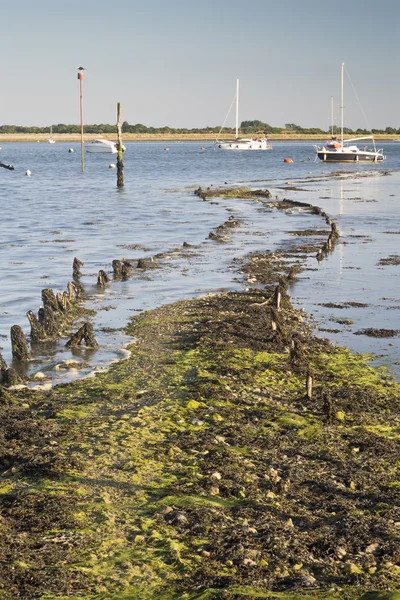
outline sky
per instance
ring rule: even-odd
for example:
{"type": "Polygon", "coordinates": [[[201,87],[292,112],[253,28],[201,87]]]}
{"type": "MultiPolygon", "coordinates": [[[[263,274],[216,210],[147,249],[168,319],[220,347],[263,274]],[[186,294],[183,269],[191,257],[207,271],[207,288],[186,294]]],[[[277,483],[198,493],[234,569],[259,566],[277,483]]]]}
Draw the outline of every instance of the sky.
{"type": "MultiPolygon", "coordinates": [[[[347,74],[344,87],[345,125],[352,128],[371,128],[400,127],[400,80],[399,76],[400,24],[400,0],[394,0],[283,0],[13,0],[2,7],[0,46],[1,53],[0,124],[47,126],[51,124],[79,122],[79,86],[76,69],[83,65],[87,70],[83,84],[85,123],[115,123],[117,102],[122,102],[122,118],[132,124],[191,128],[222,125],[236,91],[236,78],[240,79],[239,121],[257,119],[275,126],[295,123],[304,127],[329,128],[331,95],[334,100],[335,124],[340,122],[340,65],[344,61],[347,74]]],[[[225,123],[234,127],[235,117],[233,109],[225,123]]]]}

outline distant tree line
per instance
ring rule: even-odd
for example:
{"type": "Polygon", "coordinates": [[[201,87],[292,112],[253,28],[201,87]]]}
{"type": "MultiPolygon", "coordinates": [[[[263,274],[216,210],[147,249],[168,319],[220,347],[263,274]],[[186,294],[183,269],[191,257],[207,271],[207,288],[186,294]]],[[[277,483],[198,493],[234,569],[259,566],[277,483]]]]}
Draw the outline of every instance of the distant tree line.
{"type": "MultiPolygon", "coordinates": [[[[293,123],[286,124],[284,128],[280,127],[274,127],[268,124],[258,120],[242,121],[240,127],[241,133],[248,134],[282,134],[286,133],[309,134],[319,134],[324,135],[331,132],[318,128],[304,128],[293,123]]],[[[131,126],[126,120],[122,125],[122,133],[154,134],[216,134],[220,131],[221,127],[185,128],[175,128],[166,126],[162,127],[148,127],[139,123],[131,126]]],[[[39,127],[35,126],[29,127],[13,125],[2,125],[0,128],[0,134],[50,134],[50,127],[39,127]]],[[[116,126],[108,124],[89,124],[84,126],[85,133],[94,134],[112,134],[116,133],[116,126]]],[[[76,134],[80,133],[80,125],[57,124],[52,126],[53,133],[66,134],[76,134]]],[[[378,134],[400,134],[400,128],[386,127],[386,129],[372,129],[372,132],[378,134]]],[[[365,129],[359,129],[354,130],[346,127],[344,131],[345,134],[366,135],[372,133],[365,129]]],[[[230,133],[234,133],[236,129],[224,127],[224,132],[230,133]]],[[[337,135],[340,131],[340,127],[334,126],[332,131],[337,135]]]]}

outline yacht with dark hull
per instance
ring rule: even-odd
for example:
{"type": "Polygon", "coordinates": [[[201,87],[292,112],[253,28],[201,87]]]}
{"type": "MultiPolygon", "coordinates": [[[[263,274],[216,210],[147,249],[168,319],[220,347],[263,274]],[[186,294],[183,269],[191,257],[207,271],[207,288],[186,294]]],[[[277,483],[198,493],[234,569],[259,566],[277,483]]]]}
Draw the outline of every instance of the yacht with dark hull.
{"type": "MultiPolygon", "coordinates": [[[[335,136],[323,146],[314,145],[316,153],[316,157],[324,162],[353,162],[374,163],[383,162],[386,158],[382,149],[376,149],[374,136],[366,136],[344,140],[343,132],[344,128],[344,99],[343,84],[344,62],[341,66],[341,138],[339,142],[335,136]],[[369,148],[368,145],[363,145],[362,149],[352,143],[363,140],[372,140],[372,148],[369,148]]],[[[333,114],[332,116],[332,131],[333,129],[333,114]]]]}
{"type": "Polygon", "coordinates": [[[384,161],[386,157],[383,153],[382,149],[376,149],[373,136],[366,136],[368,137],[353,138],[353,139],[337,141],[334,137],[322,147],[315,145],[316,154],[319,159],[325,162],[371,162],[375,163],[384,161]],[[361,150],[357,145],[349,145],[359,140],[372,140],[373,148],[369,149],[368,145],[364,145],[361,150]]]}

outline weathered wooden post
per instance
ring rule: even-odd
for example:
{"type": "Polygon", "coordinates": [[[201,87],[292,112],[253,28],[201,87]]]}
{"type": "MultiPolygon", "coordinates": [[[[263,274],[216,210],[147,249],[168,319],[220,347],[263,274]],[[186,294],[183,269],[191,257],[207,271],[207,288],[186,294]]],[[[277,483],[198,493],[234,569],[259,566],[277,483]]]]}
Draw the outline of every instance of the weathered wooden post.
{"type": "Polygon", "coordinates": [[[123,161],[122,154],[123,156],[122,140],[121,117],[121,104],[119,101],[117,104],[117,125],[118,141],[117,146],[118,150],[117,157],[117,187],[120,188],[124,187],[123,174],[123,161]]]}
{"type": "Polygon", "coordinates": [[[11,335],[12,355],[14,359],[21,361],[29,361],[30,355],[27,342],[22,330],[20,326],[14,324],[11,328],[11,335]]]}

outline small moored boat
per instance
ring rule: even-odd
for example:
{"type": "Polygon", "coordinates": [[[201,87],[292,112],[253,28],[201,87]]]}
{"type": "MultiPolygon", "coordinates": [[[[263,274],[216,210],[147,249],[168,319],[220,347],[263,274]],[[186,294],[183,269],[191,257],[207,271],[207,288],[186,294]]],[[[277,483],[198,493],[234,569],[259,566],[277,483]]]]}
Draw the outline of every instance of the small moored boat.
{"type": "MultiPolygon", "coordinates": [[[[118,152],[118,144],[115,142],[103,139],[97,139],[97,140],[85,144],[86,151],[92,153],[112,153],[114,154],[118,152]]],[[[122,144],[122,149],[124,152],[126,148],[122,144]]]]}
{"type": "MultiPolygon", "coordinates": [[[[341,67],[341,138],[339,142],[336,137],[332,135],[331,139],[323,146],[314,145],[317,157],[321,160],[325,162],[383,162],[386,158],[381,149],[376,150],[374,136],[366,136],[344,140],[344,109],[343,82],[344,62],[341,67]],[[348,145],[359,140],[372,140],[373,148],[369,149],[365,144],[362,149],[355,145],[348,145]]],[[[332,117],[332,133],[333,131],[333,115],[332,117]]]]}
{"type": "Polygon", "coordinates": [[[218,135],[216,142],[218,144],[218,148],[225,150],[271,150],[272,146],[268,143],[268,139],[264,136],[255,139],[239,138],[239,80],[237,80],[236,103],[236,140],[220,141],[218,139],[218,135]]]}

